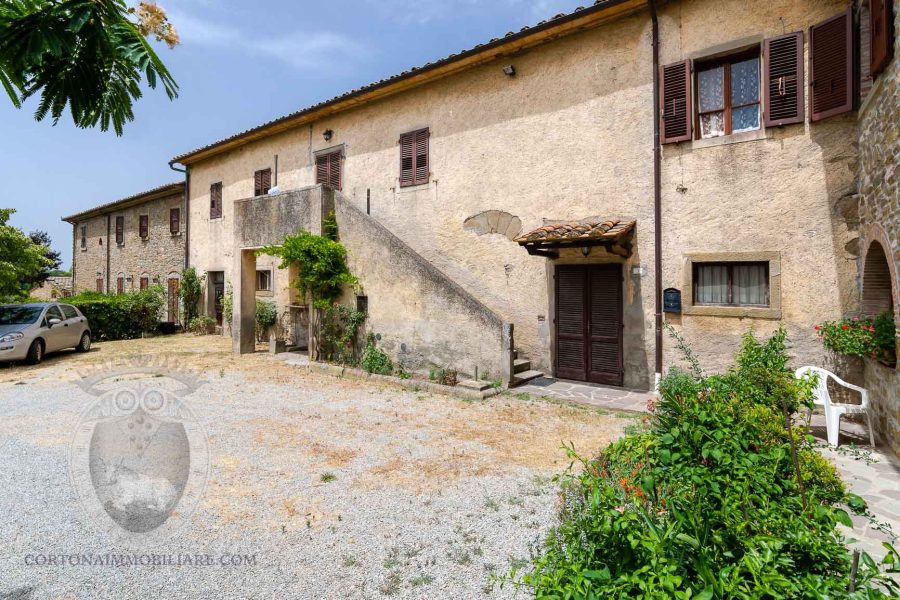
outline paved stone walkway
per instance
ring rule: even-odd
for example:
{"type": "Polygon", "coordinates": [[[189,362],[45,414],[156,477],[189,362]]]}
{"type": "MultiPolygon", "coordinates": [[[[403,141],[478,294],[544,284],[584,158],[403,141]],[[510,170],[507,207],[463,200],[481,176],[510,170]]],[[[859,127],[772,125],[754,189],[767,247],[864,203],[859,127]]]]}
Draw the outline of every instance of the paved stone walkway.
{"type": "Polygon", "coordinates": [[[592,385],[546,377],[538,377],[523,385],[512,388],[511,393],[527,393],[534,396],[550,397],[615,410],[621,410],[637,412],[645,412],[647,408],[647,401],[654,397],[651,392],[631,390],[622,388],[592,385]]]}

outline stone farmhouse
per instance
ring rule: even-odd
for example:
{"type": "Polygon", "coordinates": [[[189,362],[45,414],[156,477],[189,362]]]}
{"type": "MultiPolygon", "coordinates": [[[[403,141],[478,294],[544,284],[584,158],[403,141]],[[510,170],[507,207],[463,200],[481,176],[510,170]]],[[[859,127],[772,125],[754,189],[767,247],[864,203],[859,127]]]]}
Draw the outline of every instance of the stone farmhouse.
{"type": "MultiPolygon", "coordinates": [[[[318,234],[332,212],[359,284],[344,300],[368,311],[367,330],[378,333],[381,346],[409,370],[445,365],[471,375],[477,368],[513,383],[538,374],[647,390],[680,357],[663,330],[664,321],[680,331],[709,370],[727,365],[748,328],[767,335],[783,323],[792,339],[796,362],[839,369],[815,335],[814,324],[852,314],[898,310],[900,113],[895,29],[900,6],[896,0],[600,0],[596,3],[363,87],[175,157],[170,164],[185,168],[185,263],[208,276],[203,311],[216,315],[223,284],[234,287],[233,339],[236,352],[253,350],[253,309],[257,292],[271,295],[287,328],[302,318],[305,302],[289,286],[292,274],[254,251],[302,228],[318,234]]],[[[898,371],[867,361],[864,375],[879,407],[879,430],[899,444],[898,371]]],[[[90,212],[94,242],[111,230],[107,209],[90,212]]],[[[100,268],[76,275],[76,288],[101,275],[100,268]]],[[[109,264],[103,284],[129,270],[109,264]]],[[[75,215],[76,242],[83,217],[75,215]]]]}
{"type": "Polygon", "coordinates": [[[95,291],[102,293],[121,293],[138,290],[159,284],[165,287],[168,298],[168,305],[165,317],[168,321],[177,322],[179,318],[178,290],[181,273],[186,261],[186,229],[183,217],[186,213],[183,182],[175,182],[62,218],[73,225],[73,292],[95,291]]]}

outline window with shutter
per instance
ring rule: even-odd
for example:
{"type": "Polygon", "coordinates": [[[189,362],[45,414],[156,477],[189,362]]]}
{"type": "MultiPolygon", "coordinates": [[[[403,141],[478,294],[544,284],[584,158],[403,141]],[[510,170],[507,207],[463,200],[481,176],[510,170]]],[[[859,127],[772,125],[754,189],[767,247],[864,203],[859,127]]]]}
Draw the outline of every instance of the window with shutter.
{"type": "Polygon", "coordinates": [[[267,194],[271,187],[271,168],[256,171],[254,175],[254,196],[261,196],[267,194]]]}
{"type": "Polygon", "coordinates": [[[117,244],[120,245],[124,244],[124,216],[117,216],[115,220],[115,239],[117,244]]]}
{"type": "Polygon", "coordinates": [[[117,279],[117,294],[123,294],[124,292],[125,279],[123,275],[119,275],[117,279]]]}
{"type": "Polygon", "coordinates": [[[717,137],[760,129],[760,70],[759,47],[726,57],[695,62],[694,70],[696,74],[698,138],[703,139],[717,137]]]}
{"type": "Polygon", "coordinates": [[[148,289],[149,285],[149,276],[143,275],[140,278],[139,286],[141,291],[148,289]]]}
{"type": "Polygon", "coordinates": [[[810,113],[811,121],[816,121],[851,111],[853,107],[853,72],[852,13],[848,10],[810,28],[809,38],[810,50],[810,113]]]}
{"type": "Polygon", "coordinates": [[[180,208],[170,208],[170,234],[178,234],[180,230],[180,208]]]}
{"type": "Polygon", "coordinates": [[[82,249],[86,249],[87,244],[86,227],[87,226],[81,226],[80,230],[81,236],[81,238],[80,245],[82,249]]]}
{"type": "Polygon", "coordinates": [[[400,138],[400,183],[401,187],[424,184],[428,183],[430,174],[429,159],[429,139],[430,135],[428,127],[419,130],[403,134],[400,138]]]}
{"type": "Polygon", "coordinates": [[[662,143],[672,143],[690,140],[692,136],[691,103],[691,66],[690,61],[686,60],[681,62],[660,67],[660,126],[662,143]]]}
{"type": "Polygon", "coordinates": [[[139,215],[139,234],[142,239],[146,239],[149,234],[149,215],[139,215]]]}
{"type": "Polygon", "coordinates": [[[337,190],[342,190],[342,150],[316,155],[316,183],[327,185],[337,190]]]}
{"type": "Polygon", "coordinates": [[[763,78],[765,107],[764,112],[764,122],[767,127],[803,123],[805,115],[804,102],[803,32],[796,32],[764,40],[764,69],[763,78]]]}
{"type": "Polygon", "coordinates": [[[96,281],[96,292],[98,293],[102,293],[104,292],[104,288],[103,284],[104,280],[101,278],[97,278],[96,281]]]}
{"type": "Polygon", "coordinates": [[[869,9],[870,17],[870,72],[873,77],[884,71],[893,56],[893,21],[892,0],[871,0],[869,9]]]}
{"type": "Polygon", "coordinates": [[[222,182],[218,182],[210,185],[210,219],[217,219],[222,217],[222,182]]]}

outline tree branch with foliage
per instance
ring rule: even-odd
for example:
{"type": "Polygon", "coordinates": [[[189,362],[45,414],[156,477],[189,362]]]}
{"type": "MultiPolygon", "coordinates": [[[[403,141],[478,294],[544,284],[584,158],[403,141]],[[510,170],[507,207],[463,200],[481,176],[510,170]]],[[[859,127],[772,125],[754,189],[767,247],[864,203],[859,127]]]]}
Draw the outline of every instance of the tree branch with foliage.
{"type": "Polygon", "coordinates": [[[125,123],[134,121],[133,102],[142,96],[141,85],[144,81],[153,90],[159,82],[170,99],[177,97],[178,85],[145,37],[152,36],[172,47],[179,43],[178,35],[161,8],[150,2],[140,2],[136,8],[130,8],[121,0],[4,0],[0,5],[0,83],[17,109],[32,96],[41,96],[34,116],[39,122],[49,116],[57,123],[68,105],[75,125],[82,128],[99,126],[105,132],[111,125],[117,135],[122,135],[125,123]]]}
{"type": "Polygon", "coordinates": [[[52,260],[47,257],[47,247],[34,241],[20,230],[8,224],[9,220],[15,209],[0,209],[0,300],[7,299],[17,299],[25,295],[29,290],[26,282],[36,278],[47,269],[52,267],[52,260]]]}
{"type": "Polygon", "coordinates": [[[202,285],[205,277],[197,275],[196,271],[193,267],[189,267],[182,270],[179,291],[179,295],[182,302],[184,314],[184,324],[187,325],[198,315],[198,304],[202,294],[202,285]]]}

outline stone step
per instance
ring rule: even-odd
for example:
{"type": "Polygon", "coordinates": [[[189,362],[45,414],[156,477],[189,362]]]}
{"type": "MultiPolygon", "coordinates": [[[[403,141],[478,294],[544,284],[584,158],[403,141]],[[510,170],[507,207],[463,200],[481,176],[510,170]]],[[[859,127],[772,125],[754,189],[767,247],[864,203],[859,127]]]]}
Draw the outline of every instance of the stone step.
{"type": "Polygon", "coordinates": [[[523,372],[515,374],[513,378],[511,383],[511,387],[520,385],[537,377],[541,377],[545,374],[536,370],[528,370],[523,372]]]}
{"type": "Polygon", "coordinates": [[[526,359],[518,359],[518,358],[514,360],[514,373],[517,374],[531,369],[531,365],[530,360],[526,359]]]}
{"type": "Polygon", "coordinates": [[[484,381],[469,379],[457,382],[457,386],[478,391],[482,391],[490,387],[490,383],[484,381]]]}

